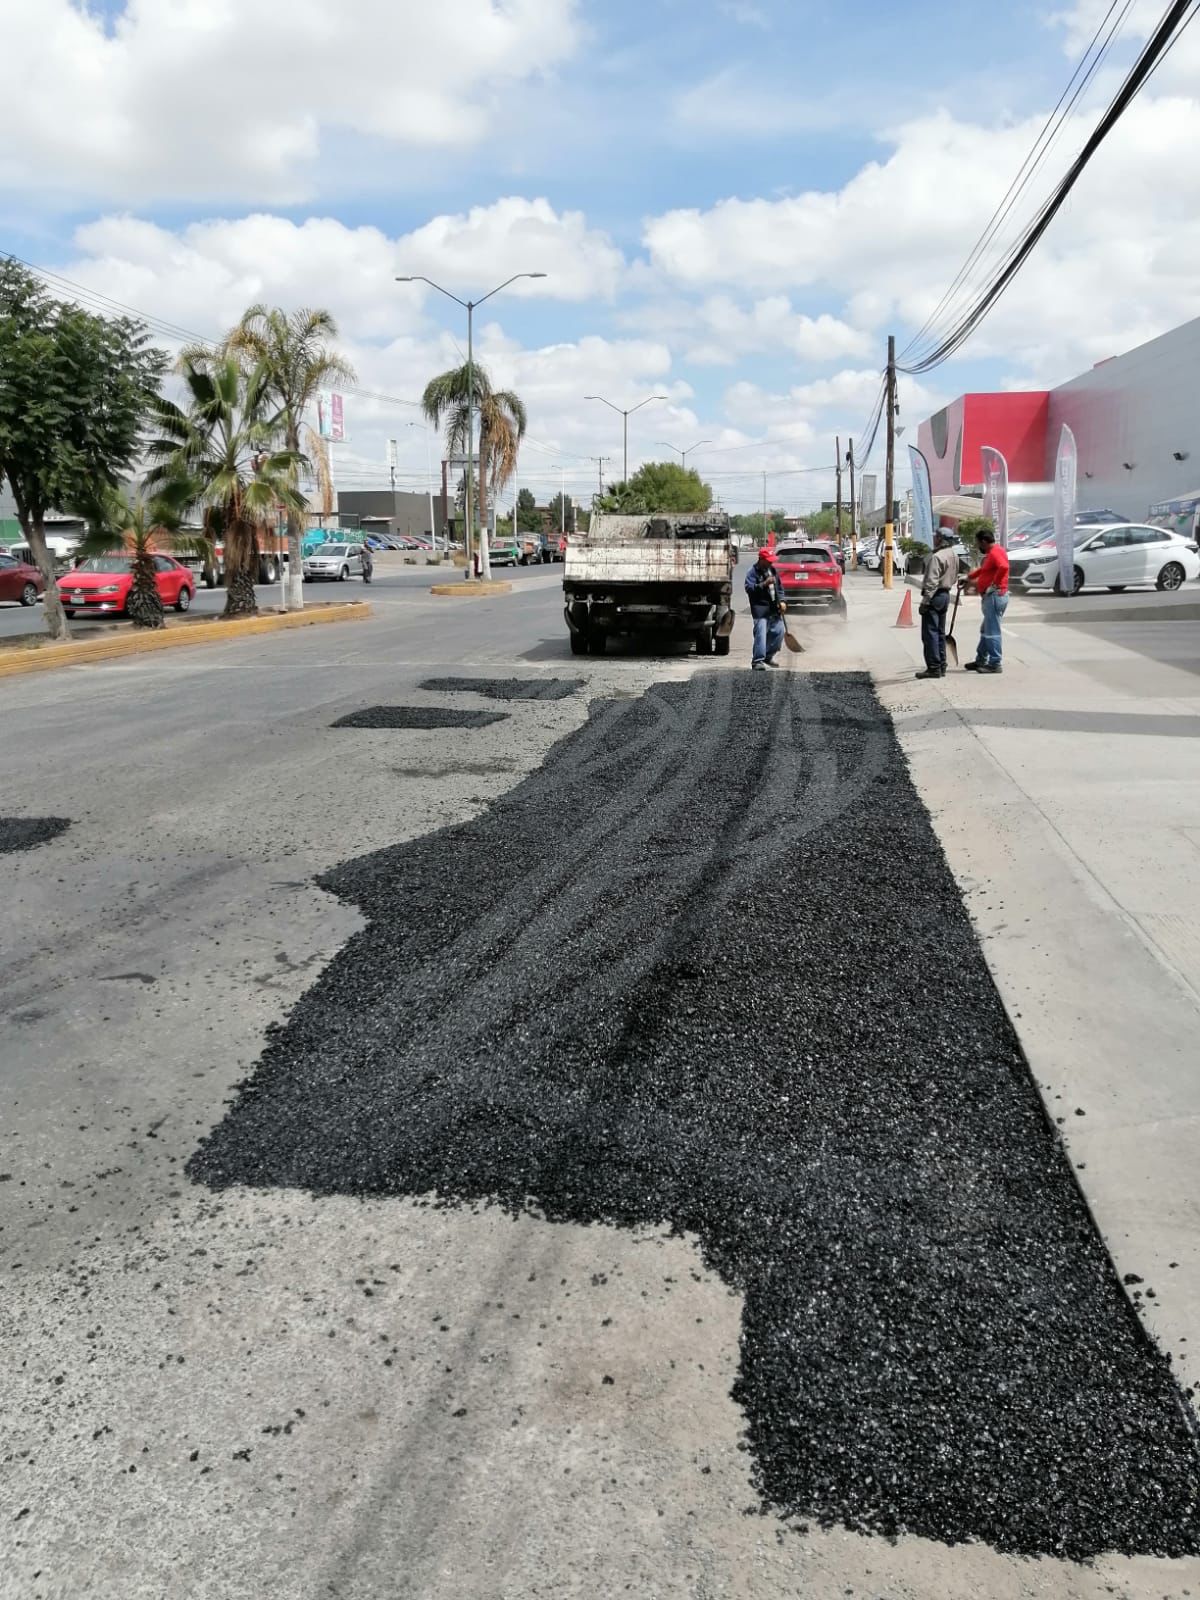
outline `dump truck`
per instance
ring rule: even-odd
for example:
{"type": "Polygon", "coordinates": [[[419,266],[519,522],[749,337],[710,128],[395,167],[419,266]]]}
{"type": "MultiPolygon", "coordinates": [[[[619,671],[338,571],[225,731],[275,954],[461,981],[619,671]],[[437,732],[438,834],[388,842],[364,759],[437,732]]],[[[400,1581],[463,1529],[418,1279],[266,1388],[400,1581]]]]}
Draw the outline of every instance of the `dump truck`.
{"type": "Polygon", "coordinates": [[[736,560],[728,513],[712,512],[637,515],[594,513],[588,532],[573,535],[565,548],[564,604],[572,654],[603,654],[610,636],[658,633],[693,639],[698,653],[728,655],[733,624],[732,575],[736,560]]]}

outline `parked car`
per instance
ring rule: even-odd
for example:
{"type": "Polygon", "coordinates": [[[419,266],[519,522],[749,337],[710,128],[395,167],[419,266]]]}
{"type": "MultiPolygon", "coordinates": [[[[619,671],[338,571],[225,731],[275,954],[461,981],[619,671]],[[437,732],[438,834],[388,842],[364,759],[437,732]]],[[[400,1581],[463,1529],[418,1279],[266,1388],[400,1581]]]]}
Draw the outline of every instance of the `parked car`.
{"type": "MultiPolygon", "coordinates": [[[[67,618],[73,617],[78,610],[111,614],[126,612],[133,582],[131,561],[127,556],[107,555],[87,559],[58,580],[58,591],[67,618]]],[[[190,570],[179,561],[165,555],[154,555],[155,583],[159,597],[164,606],[173,606],[178,612],[187,612],[195,595],[195,579],[190,570]]]]}
{"type": "Polygon", "coordinates": [[[45,581],[38,568],[7,553],[0,552],[0,601],[16,602],[27,607],[34,605],[45,589],[45,581]]]}
{"type": "Polygon", "coordinates": [[[522,551],[514,539],[509,538],[490,541],[488,550],[490,565],[495,566],[517,566],[521,560],[522,551]]]}
{"type": "MultiPolygon", "coordinates": [[[[1195,542],[1163,528],[1145,524],[1120,522],[1108,525],[1076,527],[1074,545],[1074,594],[1087,587],[1103,587],[1118,593],[1129,587],[1153,586],[1161,590],[1177,590],[1183,583],[1200,577],[1200,549],[1195,542]]],[[[1057,546],[1050,542],[1010,555],[1010,582],[1025,592],[1060,591],[1057,546]]]]}
{"type": "Polygon", "coordinates": [[[785,600],[789,602],[822,604],[829,607],[845,610],[842,572],[831,548],[823,543],[784,544],[778,546],[775,552],[775,563],[785,600]]]}
{"type": "Polygon", "coordinates": [[[325,579],[345,581],[353,574],[362,575],[362,552],[359,544],[339,543],[327,543],[319,546],[303,563],[303,575],[305,579],[325,579]]]}

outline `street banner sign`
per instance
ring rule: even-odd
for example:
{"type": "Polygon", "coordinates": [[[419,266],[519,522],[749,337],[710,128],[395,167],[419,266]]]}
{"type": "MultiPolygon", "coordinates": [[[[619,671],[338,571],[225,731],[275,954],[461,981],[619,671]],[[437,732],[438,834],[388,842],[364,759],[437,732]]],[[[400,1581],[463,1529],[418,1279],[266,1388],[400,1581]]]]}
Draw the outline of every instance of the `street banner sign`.
{"type": "Polygon", "coordinates": [[[338,393],[320,392],[317,396],[318,426],[318,436],[332,442],[345,442],[344,397],[338,393]]]}
{"type": "Polygon", "coordinates": [[[984,445],[981,449],[983,481],[983,513],[992,520],[998,545],[1004,549],[1008,549],[1008,495],[1009,479],[1006,459],[997,449],[984,445]]]}
{"type": "Polygon", "coordinates": [[[928,464],[922,452],[910,444],[909,450],[913,487],[913,520],[912,539],[921,543],[928,549],[932,549],[934,527],[931,484],[928,464]]]}
{"type": "Polygon", "coordinates": [[[1058,556],[1059,587],[1063,596],[1071,596],[1074,586],[1074,542],[1077,484],[1077,458],[1076,443],[1071,429],[1064,425],[1061,432],[1056,462],[1054,506],[1055,539],[1058,556]]]}
{"type": "Polygon", "coordinates": [[[877,480],[877,473],[862,474],[859,500],[860,508],[863,515],[867,515],[876,508],[877,480]]]}

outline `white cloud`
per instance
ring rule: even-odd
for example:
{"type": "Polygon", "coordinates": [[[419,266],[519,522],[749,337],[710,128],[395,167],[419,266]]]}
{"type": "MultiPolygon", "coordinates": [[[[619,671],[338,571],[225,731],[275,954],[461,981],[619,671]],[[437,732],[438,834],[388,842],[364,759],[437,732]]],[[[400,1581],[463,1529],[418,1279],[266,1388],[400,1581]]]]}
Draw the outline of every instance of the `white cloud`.
{"type": "Polygon", "coordinates": [[[623,255],[603,233],[589,229],[583,212],[556,213],[547,200],[505,197],[488,206],[476,206],[467,215],[439,216],[397,242],[398,272],[423,273],[458,289],[485,289],[515,273],[538,270],[547,274],[545,281],[516,283],[508,292],[569,300],[613,297],[624,270],[623,255]],[[480,271],[486,271],[487,285],[480,284],[480,271]]]}
{"type": "MultiPolygon", "coordinates": [[[[59,270],[83,289],[146,311],[157,321],[211,339],[232,325],[247,305],[258,300],[284,305],[327,305],[342,330],[339,344],[356,367],[360,387],[346,401],[350,442],[338,452],[343,486],[386,485],[386,440],[399,439],[401,485],[425,479],[425,438],[407,424],[420,418],[417,410],[368,397],[376,393],[416,402],[431,375],[463,360],[465,317],[424,286],[394,283],[400,268],[426,267],[453,287],[477,253],[496,282],[510,259],[525,266],[527,253],[556,276],[529,288],[578,294],[607,293],[620,266],[620,256],[575,213],[557,219],[545,202],[513,200],[458,218],[438,218],[400,240],[370,227],[350,228],[329,217],[299,223],[269,214],[192,223],[176,231],[130,216],[106,217],[77,229],[74,255],[59,270]]],[[[517,389],[530,411],[530,440],[523,469],[539,492],[562,464],[569,488],[590,492],[596,474],[587,456],[604,451],[610,477],[619,469],[620,420],[583,396],[598,391],[623,404],[655,392],[669,397],[630,429],[631,463],[641,460],[665,428],[695,426],[690,387],[673,374],[672,351],[660,337],[608,339],[592,334],[528,349],[503,331],[508,295],[489,302],[476,324],[476,353],[498,385],[517,389]]]]}
{"type": "MultiPolygon", "coordinates": [[[[577,0],[443,0],[435,4],[356,0],[128,0],[111,24],[69,0],[0,0],[0,60],[4,61],[6,121],[21,137],[6,139],[0,158],[0,187],[146,203],[153,198],[217,197],[293,203],[313,192],[317,163],[330,140],[346,133],[393,147],[419,149],[475,144],[484,138],[515,83],[536,78],[570,57],[578,42],[577,0]]],[[[343,182],[353,181],[355,170],[343,166],[343,182]]]]}
{"type": "MultiPolygon", "coordinates": [[[[864,166],[843,188],[776,199],[727,197],[707,209],[676,210],[648,220],[643,235],[655,273],[687,291],[736,284],[759,293],[804,290],[807,297],[840,303],[850,327],[873,332],[879,348],[889,325],[917,328],[941,298],[1008,186],[1040,128],[1041,118],[1002,128],[977,126],[942,113],[899,128],[890,158],[864,166]]],[[[1200,285],[1190,267],[1200,250],[1200,106],[1194,98],[1161,93],[1135,103],[1092,164],[1062,213],[966,351],[970,356],[999,355],[1056,379],[1200,312],[1200,285]]],[[[1085,136],[1078,124],[1065,135],[1040,184],[1006,237],[1031,213],[1085,136]]],[[[991,276],[995,258],[988,259],[972,284],[991,276]]]]}

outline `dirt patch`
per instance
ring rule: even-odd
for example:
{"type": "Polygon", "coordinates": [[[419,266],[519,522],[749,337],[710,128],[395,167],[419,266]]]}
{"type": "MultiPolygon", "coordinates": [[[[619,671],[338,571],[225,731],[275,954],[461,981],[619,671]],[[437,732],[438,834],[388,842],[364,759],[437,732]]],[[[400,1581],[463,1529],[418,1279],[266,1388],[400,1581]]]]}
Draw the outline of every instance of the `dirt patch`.
{"type": "Polygon", "coordinates": [[[585,685],[581,679],[488,679],[451,677],[426,679],[418,687],[423,690],[444,693],[471,693],[499,700],[559,700],[567,698],[585,685]]]}
{"type": "Polygon", "coordinates": [[[0,854],[34,848],[59,836],[70,827],[70,819],[58,817],[24,818],[14,817],[0,817],[0,854]]]}
{"type": "Polygon", "coordinates": [[[335,721],[331,726],[335,728],[363,728],[408,730],[479,729],[506,718],[506,713],[460,710],[430,707],[378,706],[351,713],[335,721]]]}

